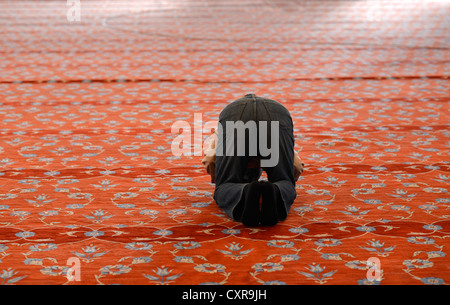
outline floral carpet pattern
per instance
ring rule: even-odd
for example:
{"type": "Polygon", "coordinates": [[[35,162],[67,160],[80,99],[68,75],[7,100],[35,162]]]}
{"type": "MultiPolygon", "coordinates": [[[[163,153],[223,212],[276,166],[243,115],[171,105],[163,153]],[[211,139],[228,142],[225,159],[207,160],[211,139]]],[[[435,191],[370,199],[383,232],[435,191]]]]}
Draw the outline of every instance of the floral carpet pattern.
{"type": "MultiPolygon", "coordinates": [[[[450,284],[450,132],[449,93],[450,3],[446,1],[227,1],[188,0],[166,1],[81,1],[80,21],[68,21],[66,1],[0,1],[0,284],[403,284],[450,284]],[[212,197],[214,187],[196,155],[173,156],[170,143],[178,135],[170,130],[174,121],[186,121],[192,126],[216,120],[224,105],[248,93],[272,98],[287,106],[294,120],[296,147],[307,167],[297,183],[298,196],[286,220],[273,227],[248,228],[229,219],[217,206],[212,197]]],[[[210,134],[204,129],[203,140],[210,134]]]]}

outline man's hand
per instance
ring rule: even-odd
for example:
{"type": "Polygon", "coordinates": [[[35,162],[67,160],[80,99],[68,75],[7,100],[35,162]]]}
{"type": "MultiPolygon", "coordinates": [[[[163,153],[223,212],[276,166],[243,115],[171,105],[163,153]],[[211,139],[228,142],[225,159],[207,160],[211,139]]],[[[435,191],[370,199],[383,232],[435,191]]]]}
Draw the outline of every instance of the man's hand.
{"type": "Polygon", "coordinates": [[[297,181],[302,173],[303,173],[304,169],[304,164],[300,158],[298,154],[299,153],[294,153],[294,177],[295,181],[297,181]]]}
{"type": "Polygon", "coordinates": [[[216,148],[217,134],[213,133],[213,138],[208,149],[206,149],[202,163],[206,171],[211,177],[211,183],[215,183],[215,174],[216,148]]]}

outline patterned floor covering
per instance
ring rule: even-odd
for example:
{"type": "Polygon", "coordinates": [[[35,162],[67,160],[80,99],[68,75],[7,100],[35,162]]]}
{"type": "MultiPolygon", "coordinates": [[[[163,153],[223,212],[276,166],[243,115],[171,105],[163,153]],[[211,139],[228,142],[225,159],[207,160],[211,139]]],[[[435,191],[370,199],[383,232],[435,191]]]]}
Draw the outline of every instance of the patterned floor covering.
{"type": "Polygon", "coordinates": [[[449,105],[450,2],[446,1],[279,1],[259,0],[95,1],[81,0],[81,14],[75,1],[0,1],[0,284],[382,284],[450,284],[449,105]],[[173,156],[170,143],[178,135],[170,129],[175,121],[187,121],[193,134],[208,138],[207,122],[216,120],[223,106],[249,92],[280,101],[290,110],[295,124],[296,147],[307,167],[297,184],[298,196],[287,219],[274,227],[248,228],[225,217],[212,198],[214,187],[200,164],[201,156],[194,155],[200,144],[192,145],[192,155],[173,156]]]}

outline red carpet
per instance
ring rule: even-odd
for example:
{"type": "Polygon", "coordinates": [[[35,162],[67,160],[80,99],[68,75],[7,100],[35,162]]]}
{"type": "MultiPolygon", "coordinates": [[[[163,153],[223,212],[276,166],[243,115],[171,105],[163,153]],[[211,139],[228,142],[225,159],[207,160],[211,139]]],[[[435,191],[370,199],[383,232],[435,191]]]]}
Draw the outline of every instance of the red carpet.
{"type": "Polygon", "coordinates": [[[152,1],[81,1],[80,21],[68,22],[66,1],[0,1],[0,21],[0,231],[0,284],[413,284],[450,284],[449,91],[450,4],[446,1],[152,1]],[[217,119],[223,106],[249,92],[280,101],[291,111],[294,121],[297,148],[307,167],[297,184],[298,196],[286,221],[274,227],[247,228],[227,218],[211,199],[214,188],[200,163],[201,156],[173,156],[170,143],[175,136],[170,128],[177,119],[189,122],[194,130],[194,114],[201,114],[202,123],[217,119]],[[369,270],[369,262],[379,262],[377,270],[369,270]]]}

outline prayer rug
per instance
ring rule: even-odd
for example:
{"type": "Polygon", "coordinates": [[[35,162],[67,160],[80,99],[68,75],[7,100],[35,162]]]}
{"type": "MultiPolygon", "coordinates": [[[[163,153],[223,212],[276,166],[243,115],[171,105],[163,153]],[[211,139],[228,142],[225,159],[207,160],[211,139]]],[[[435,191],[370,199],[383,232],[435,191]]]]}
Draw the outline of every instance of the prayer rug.
{"type": "Polygon", "coordinates": [[[449,89],[450,6],[448,1],[271,1],[265,0],[83,1],[0,1],[0,284],[265,284],[269,285],[330,284],[450,284],[449,89]],[[275,99],[287,107],[294,120],[296,149],[307,166],[296,186],[298,195],[286,220],[273,227],[248,228],[226,217],[212,199],[214,187],[201,164],[201,145],[210,135],[207,122],[216,120],[224,106],[248,93],[275,99]],[[179,132],[171,129],[177,121],[185,123],[193,138],[186,155],[174,156],[171,145],[179,132]]]}

